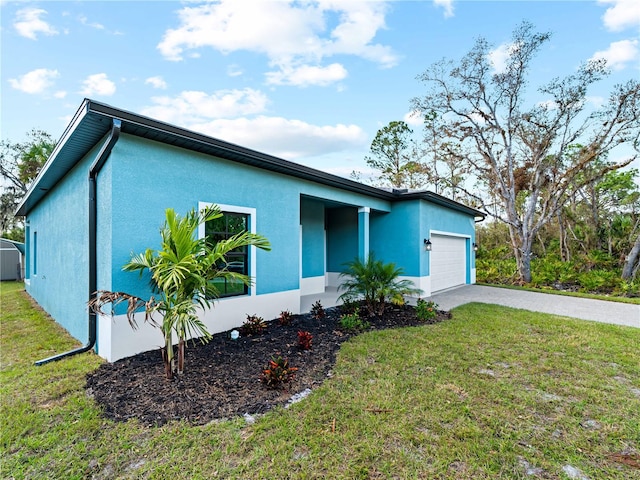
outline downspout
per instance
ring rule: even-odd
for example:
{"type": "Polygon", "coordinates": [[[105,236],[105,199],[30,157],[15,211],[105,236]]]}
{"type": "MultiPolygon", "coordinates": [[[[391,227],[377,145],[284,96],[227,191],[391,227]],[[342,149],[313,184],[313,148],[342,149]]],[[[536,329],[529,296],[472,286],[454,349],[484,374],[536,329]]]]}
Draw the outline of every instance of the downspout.
{"type": "MultiPolygon", "coordinates": [[[[109,136],[101,148],[96,158],[89,169],[89,284],[89,299],[91,300],[96,297],[97,283],[97,247],[96,243],[97,233],[97,203],[96,199],[97,185],[96,179],[99,172],[108,158],[119,137],[121,129],[121,120],[114,118],[112,121],[112,127],[109,136]]],[[[36,362],[34,363],[38,366],[77,354],[86,352],[92,349],[95,345],[97,337],[97,327],[96,314],[89,309],[88,322],[88,342],[83,346],[36,362]]]]}

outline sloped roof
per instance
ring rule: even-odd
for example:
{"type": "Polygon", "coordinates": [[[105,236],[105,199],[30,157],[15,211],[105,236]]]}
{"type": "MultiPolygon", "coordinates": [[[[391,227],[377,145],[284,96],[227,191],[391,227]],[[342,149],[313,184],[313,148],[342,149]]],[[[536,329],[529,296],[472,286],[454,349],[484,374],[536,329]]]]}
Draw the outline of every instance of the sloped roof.
{"type": "Polygon", "coordinates": [[[408,192],[395,190],[391,191],[370,186],[224,141],[163,122],[123,110],[89,99],[85,99],[69,124],[51,155],[19,206],[16,214],[24,216],[110,131],[113,119],[119,119],[121,123],[121,132],[190,150],[334,187],[390,201],[398,201],[416,199],[424,199],[476,217],[484,218],[485,214],[477,210],[429,191],[408,192]]]}
{"type": "Polygon", "coordinates": [[[6,242],[10,244],[14,247],[23,255],[25,254],[25,244],[21,242],[19,242],[4,238],[0,238],[0,242],[6,242]]]}

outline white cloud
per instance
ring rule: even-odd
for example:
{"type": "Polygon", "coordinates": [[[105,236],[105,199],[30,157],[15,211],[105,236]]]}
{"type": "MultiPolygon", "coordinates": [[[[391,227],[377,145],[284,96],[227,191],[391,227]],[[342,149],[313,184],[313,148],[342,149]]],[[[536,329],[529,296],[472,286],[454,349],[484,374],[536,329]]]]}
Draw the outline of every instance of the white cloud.
{"type": "Polygon", "coordinates": [[[80,93],[89,97],[96,95],[103,96],[109,96],[114,94],[116,90],[116,84],[110,80],[109,80],[106,73],[101,73],[88,76],[83,83],[83,87],[80,93]]]}
{"type": "Polygon", "coordinates": [[[49,36],[58,34],[58,31],[40,17],[46,14],[46,10],[34,8],[24,8],[16,12],[16,16],[14,26],[20,35],[31,39],[36,40],[38,32],[49,36]]]}
{"type": "Polygon", "coordinates": [[[234,64],[227,66],[227,75],[231,77],[235,77],[240,76],[244,73],[242,69],[238,65],[234,64]]]}
{"type": "Polygon", "coordinates": [[[151,98],[155,105],[143,109],[143,114],[171,123],[187,126],[196,123],[203,123],[213,119],[251,115],[261,113],[266,109],[267,97],[261,92],[253,89],[247,88],[242,90],[224,90],[216,92],[210,95],[200,91],[184,91],[176,97],[165,96],[151,98]]]}
{"type": "Polygon", "coordinates": [[[145,80],[145,84],[148,84],[157,89],[165,89],[167,88],[167,84],[165,80],[160,76],[153,76],[155,77],[150,77],[145,80]]]}
{"type": "Polygon", "coordinates": [[[543,109],[548,111],[555,110],[558,108],[558,104],[553,100],[548,100],[538,102],[538,106],[542,107],[543,109]]]}
{"type": "Polygon", "coordinates": [[[58,91],[54,93],[54,97],[59,99],[63,99],[66,97],[67,93],[66,91],[58,91]]]}
{"type": "Polygon", "coordinates": [[[11,86],[16,89],[31,94],[37,94],[42,93],[53,84],[54,79],[60,76],[59,71],[42,68],[34,70],[23,75],[17,79],[9,79],[11,86]]]}
{"type": "Polygon", "coordinates": [[[454,16],[453,7],[453,0],[433,0],[433,3],[437,6],[442,7],[444,10],[444,14],[445,18],[449,18],[454,16]]]}
{"type": "Polygon", "coordinates": [[[367,139],[362,129],[355,125],[339,125],[317,126],[302,121],[264,115],[268,101],[265,93],[247,88],[242,90],[224,90],[209,94],[197,91],[185,91],[174,97],[165,96],[152,98],[154,104],[142,110],[143,114],[215,137],[274,155],[290,159],[306,156],[313,156],[365,146],[367,139]]]}
{"type": "Polygon", "coordinates": [[[507,67],[507,63],[512,51],[512,44],[502,44],[496,48],[489,53],[488,56],[489,61],[493,68],[495,73],[504,73],[507,67]]]}
{"type": "Polygon", "coordinates": [[[636,0],[599,0],[599,4],[611,4],[603,16],[603,20],[606,27],[612,31],[621,31],[627,28],[633,28],[637,29],[640,24],[640,3],[636,0]]]}
{"type": "Polygon", "coordinates": [[[346,78],[348,74],[347,70],[339,63],[334,63],[325,67],[305,65],[297,67],[284,66],[280,71],[268,72],[266,76],[268,84],[283,85],[291,85],[304,87],[312,85],[326,86],[346,78]]]}
{"type": "Polygon", "coordinates": [[[255,118],[219,119],[204,123],[191,125],[190,128],[226,141],[238,144],[280,157],[290,159],[313,156],[365,146],[367,138],[363,130],[355,125],[316,126],[300,120],[295,120],[278,117],[259,116],[255,118]]]}
{"type": "Polygon", "coordinates": [[[279,82],[290,84],[296,84],[285,79],[287,72],[298,73],[303,65],[320,65],[323,59],[336,55],[355,55],[375,62],[384,67],[394,66],[399,59],[389,46],[373,43],[377,31],[385,28],[386,5],[381,2],[342,2],[335,0],[324,0],[317,2],[266,2],[262,0],[221,0],[218,2],[183,8],[178,12],[180,23],[178,28],[167,30],[158,48],[165,58],[175,61],[182,60],[186,51],[207,47],[226,53],[242,50],[252,51],[264,54],[268,57],[271,65],[280,69],[279,82]]]}
{"type": "Polygon", "coordinates": [[[424,119],[422,113],[418,110],[415,110],[408,112],[404,115],[403,120],[406,123],[410,126],[416,127],[417,126],[422,126],[424,119]]]}
{"type": "Polygon", "coordinates": [[[81,24],[86,26],[100,30],[105,30],[105,26],[99,23],[95,22],[89,22],[88,18],[84,15],[80,15],[78,18],[81,24]]]}
{"type": "Polygon", "coordinates": [[[586,102],[590,104],[594,107],[599,108],[603,106],[605,102],[605,98],[601,96],[586,96],[586,102]]]}
{"type": "Polygon", "coordinates": [[[640,57],[640,51],[638,47],[638,40],[624,40],[611,43],[608,49],[603,51],[598,51],[593,55],[592,60],[603,58],[606,60],[608,67],[616,70],[622,70],[631,62],[637,62],[640,57]]]}

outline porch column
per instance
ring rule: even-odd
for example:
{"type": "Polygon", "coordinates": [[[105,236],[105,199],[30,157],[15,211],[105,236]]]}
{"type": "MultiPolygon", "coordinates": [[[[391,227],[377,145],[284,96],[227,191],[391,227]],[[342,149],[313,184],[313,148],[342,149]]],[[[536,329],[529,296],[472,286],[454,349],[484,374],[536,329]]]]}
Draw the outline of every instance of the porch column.
{"type": "Polygon", "coordinates": [[[358,255],[361,260],[365,262],[368,257],[369,253],[369,225],[370,207],[360,207],[358,210],[358,255]]]}

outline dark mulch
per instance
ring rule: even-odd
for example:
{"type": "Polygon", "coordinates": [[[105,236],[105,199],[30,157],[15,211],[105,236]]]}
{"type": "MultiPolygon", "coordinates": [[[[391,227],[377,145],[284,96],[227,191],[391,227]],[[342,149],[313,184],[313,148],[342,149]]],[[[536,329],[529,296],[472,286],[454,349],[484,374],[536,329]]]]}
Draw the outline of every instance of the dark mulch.
{"type": "MultiPolygon", "coordinates": [[[[185,420],[196,425],[208,423],[213,420],[247,414],[253,415],[263,413],[278,405],[285,405],[294,394],[319,386],[331,373],[340,344],[356,334],[341,331],[338,326],[340,308],[326,309],[325,319],[317,320],[309,314],[294,315],[290,326],[280,326],[277,320],[269,322],[266,331],[259,335],[241,337],[237,340],[231,340],[228,332],[216,334],[208,344],[190,343],[186,351],[185,373],[170,380],[166,380],[159,350],[147,352],[112,363],[103,364],[87,377],[87,390],[103,408],[104,415],[112,420],[124,421],[134,418],[147,425],[161,425],[172,420],[185,420]],[[270,358],[278,353],[289,360],[290,366],[299,368],[293,381],[286,384],[286,390],[269,389],[261,383],[260,377],[270,358]],[[312,349],[304,351],[298,347],[297,334],[298,330],[309,331],[313,336],[312,349]]],[[[383,316],[368,318],[372,330],[421,325],[426,323],[417,320],[413,306],[389,307],[383,316]]],[[[451,317],[447,312],[439,311],[437,317],[428,323],[435,323],[451,317]]]]}

